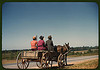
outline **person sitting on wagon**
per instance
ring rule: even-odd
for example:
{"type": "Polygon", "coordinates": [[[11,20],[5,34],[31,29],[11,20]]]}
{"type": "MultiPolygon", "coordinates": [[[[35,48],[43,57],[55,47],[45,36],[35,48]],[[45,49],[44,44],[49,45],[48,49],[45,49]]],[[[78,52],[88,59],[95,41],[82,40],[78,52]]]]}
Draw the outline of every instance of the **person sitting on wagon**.
{"type": "Polygon", "coordinates": [[[48,40],[46,42],[46,46],[48,47],[48,51],[54,51],[54,47],[52,39],[52,36],[50,36],[52,35],[48,36],[48,40]]]}
{"type": "Polygon", "coordinates": [[[38,46],[38,50],[45,50],[46,48],[45,47],[45,43],[43,39],[44,39],[44,36],[41,36],[39,37],[40,39],[37,44],[38,46]]]}
{"type": "Polygon", "coordinates": [[[33,51],[37,50],[37,43],[36,38],[37,37],[33,36],[33,41],[31,41],[31,50],[33,51]]]}

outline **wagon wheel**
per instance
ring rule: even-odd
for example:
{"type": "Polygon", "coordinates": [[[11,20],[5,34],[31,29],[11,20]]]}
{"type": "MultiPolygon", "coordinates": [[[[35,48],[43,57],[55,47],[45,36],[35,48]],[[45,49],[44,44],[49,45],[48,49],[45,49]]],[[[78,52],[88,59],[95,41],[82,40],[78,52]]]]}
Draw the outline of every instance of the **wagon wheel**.
{"type": "Polygon", "coordinates": [[[68,56],[64,55],[64,65],[67,65],[67,57],[68,56]]]}
{"type": "Polygon", "coordinates": [[[38,52],[38,62],[37,60],[36,65],[40,68],[42,68],[41,64],[42,52],[38,52]]]}
{"type": "Polygon", "coordinates": [[[58,57],[58,65],[59,67],[63,67],[64,65],[64,55],[60,54],[58,57]]]}
{"type": "Polygon", "coordinates": [[[40,69],[41,67],[41,59],[40,57],[36,63],[36,64],[40,69]]]}
{"type": "Polygon", "coordinates": [[[53,61],[53,59],[52,61],[53,57],[52,54],[51,56],[52,52],[48,52],[46,55],[46,57],[48,65],[50,65],[52,68],[53,61]]]}
{"type": "Polygon", "coordinates": [[[17,57],[17,65],[19,69],[27,69],[27,68],[29,65],[29,61],[26,59],[20,58],[22,57],[22,53],[24,52],[20,52],[17,57]]]}
{"type": "Polygon", "coordinates": [[[39,57],[37,63],[36,61],[36,65],[40,68],[44,68],[48,67],[48,62],[46,56],[47,53],[43,52],[41,55],[43,56],[39,57]]]}
{"type": "Polygon", "coordinates": [[[42,68],[46,68],[49,67],[49,63],[50,63],[48,60],[48,55],[47,54],[49,53],[43,53],[42,55],[41,62],[41,66],[42,68]]]}

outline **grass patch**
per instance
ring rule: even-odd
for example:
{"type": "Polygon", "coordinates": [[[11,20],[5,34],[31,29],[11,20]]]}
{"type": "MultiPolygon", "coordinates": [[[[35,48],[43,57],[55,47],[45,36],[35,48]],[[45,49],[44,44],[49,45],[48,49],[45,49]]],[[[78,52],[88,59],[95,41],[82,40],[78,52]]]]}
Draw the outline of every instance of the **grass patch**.
{"type": "Polygon", "coordinates": [[[92,53],[80,54],[68,55],[68,57],[76,57],[83,56],[87,56],[98,55],[98,52],[93,53],[92,51],[92,53]]]}
{"type": "Polygon", "coordinates": [[[66,56],[69,58],[70,57],[75,57],[86,56],[99,55],[97,54],[84,54],[82,55],[70,55],[66,56]]]}
{"type": "Polygon", "coordinates": [[[12,63],[16,63],[16,60],[8,60],[4,59],[3,61],[2,59],[2,64],[7,64],[12,63]]]}
{"type": "Polygon", "coordinates": [[[66,66],[62,69],[96,69],[98,66],[98,59],[94,59],[96,60],[92,60],[78,64],[70,66],[66,66]]]}

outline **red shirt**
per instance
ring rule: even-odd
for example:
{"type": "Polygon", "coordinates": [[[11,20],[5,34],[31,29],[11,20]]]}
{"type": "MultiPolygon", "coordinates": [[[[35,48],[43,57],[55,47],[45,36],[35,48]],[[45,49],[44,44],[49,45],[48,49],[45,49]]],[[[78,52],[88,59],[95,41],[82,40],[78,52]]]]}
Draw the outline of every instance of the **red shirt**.
{"type": "Polygon", "coordinates": [[[45,44],[44,40],[39,40],[38,43],[38,50],[45,50],[45,47],[44,48],[43,44],[46,45],[45,44]]]}

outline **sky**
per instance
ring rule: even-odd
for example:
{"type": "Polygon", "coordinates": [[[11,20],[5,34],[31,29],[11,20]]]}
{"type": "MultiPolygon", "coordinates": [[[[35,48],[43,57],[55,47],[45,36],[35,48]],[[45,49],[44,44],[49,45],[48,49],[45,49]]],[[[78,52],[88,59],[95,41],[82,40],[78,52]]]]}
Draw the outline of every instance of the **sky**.
{"type": "Polygon", "coordinates": [[[32,41],[32,37],[37,35],[38,40],[39,42],[39,36],[43,35],[45,38],[44,42],[45,41],[46,41],[48,36],[50,35],[54,38],[52,39],[55,46],[56,45],[62,45],[69,42],[70,46],[73,47],[93,46],[98,46],[98,7],[97,3],[93,2],[5,2],[2,6],[2,50],[6,50],[23,49],[30,49],[31,47],[30,42],[32,41]]]}

